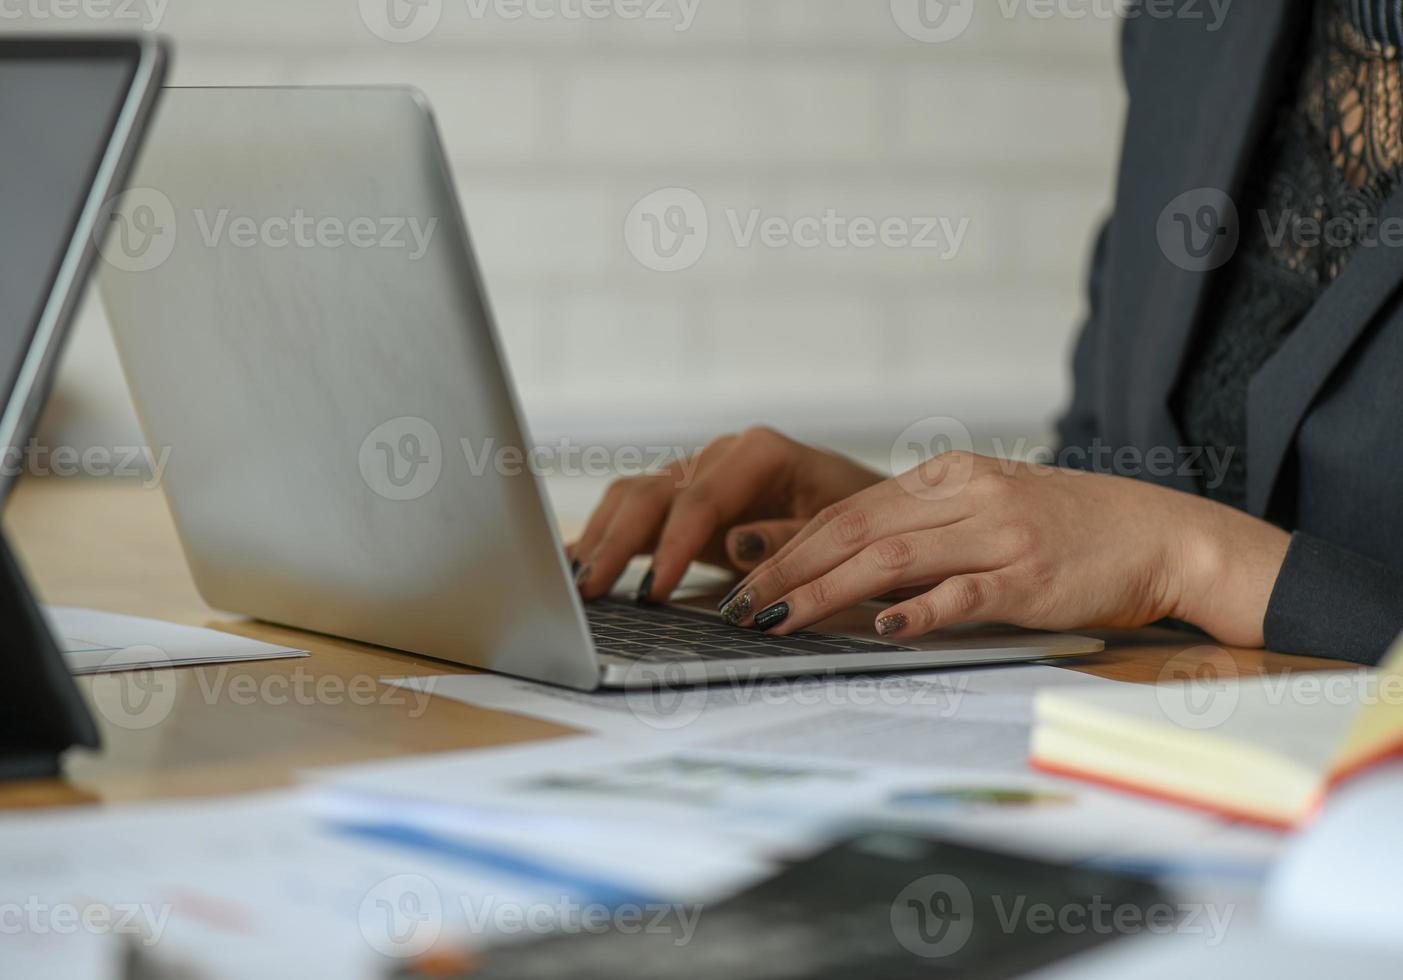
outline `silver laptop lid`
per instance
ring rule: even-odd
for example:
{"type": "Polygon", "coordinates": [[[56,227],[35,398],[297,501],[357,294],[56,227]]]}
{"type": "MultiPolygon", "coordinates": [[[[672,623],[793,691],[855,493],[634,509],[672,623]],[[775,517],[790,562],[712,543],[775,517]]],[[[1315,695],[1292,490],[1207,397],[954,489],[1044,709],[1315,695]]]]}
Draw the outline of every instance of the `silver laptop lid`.
{"type": "Polygon", "coordinates": [[[129,198],[150,225],[150,249],[103,269],[103,294],[134,399],[153,450],[170,452],[163,481],[195,581],[209,604],[241,614],[584,689],[597,687],[600,671],[543,493],[529,467],[500,464],[528,446],[436,127],[422,98],[408,89],[169,89],[129,198]]]}

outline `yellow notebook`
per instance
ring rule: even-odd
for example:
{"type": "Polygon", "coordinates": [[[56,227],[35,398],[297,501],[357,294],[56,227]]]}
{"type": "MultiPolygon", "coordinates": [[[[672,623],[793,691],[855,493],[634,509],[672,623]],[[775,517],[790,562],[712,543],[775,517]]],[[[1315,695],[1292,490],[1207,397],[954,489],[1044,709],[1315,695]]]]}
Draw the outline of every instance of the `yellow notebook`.
{"type": "Polygon", "coordinates": [[[1401,639],[1377,670],[1302,673],[1235,680],[1194,681],[1168,685],[1125,685],[1115,688],[1051,690],[1037,695],[1031,753],[1036,768],[1215,811],[1233,817],[1281,828],[1297,827],[1314,813],[1334,784],[1383,760],[1403,754],[1403,643],[1401,639]]]}

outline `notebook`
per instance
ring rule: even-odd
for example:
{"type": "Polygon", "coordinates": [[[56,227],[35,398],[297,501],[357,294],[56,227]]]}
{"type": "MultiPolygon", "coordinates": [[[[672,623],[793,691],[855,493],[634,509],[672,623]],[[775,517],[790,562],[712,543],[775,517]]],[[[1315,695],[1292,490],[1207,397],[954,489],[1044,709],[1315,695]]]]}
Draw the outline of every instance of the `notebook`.
{"type": "Polygon", "coordinates": [[[1177,684],[1050,690],[1037,695],[1030,756],[1035,769],[1080,778],[1278,828],[1294,828],[1310,818],[1335,784],[1388,758],[1403,755],[1403,644],[1400,640],[1376,671],[1311,672],[1239,679],[1208,677],[1177,684]]]}

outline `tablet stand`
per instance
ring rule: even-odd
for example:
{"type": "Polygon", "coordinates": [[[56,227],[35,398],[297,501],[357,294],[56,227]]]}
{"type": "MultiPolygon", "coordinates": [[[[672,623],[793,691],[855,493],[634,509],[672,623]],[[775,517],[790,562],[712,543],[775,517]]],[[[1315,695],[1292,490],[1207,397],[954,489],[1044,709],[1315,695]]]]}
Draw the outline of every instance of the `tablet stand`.
{"type": "Polygon", "coordinates": [[[30,590],[26,578],[7,541],[0,534],[0,638],[0,744],[0,780],[52,777],[59,772],[61,753],[76,745],[97,748],[100,739],[94,721],[68,670],[58,644],[30,590]]]}

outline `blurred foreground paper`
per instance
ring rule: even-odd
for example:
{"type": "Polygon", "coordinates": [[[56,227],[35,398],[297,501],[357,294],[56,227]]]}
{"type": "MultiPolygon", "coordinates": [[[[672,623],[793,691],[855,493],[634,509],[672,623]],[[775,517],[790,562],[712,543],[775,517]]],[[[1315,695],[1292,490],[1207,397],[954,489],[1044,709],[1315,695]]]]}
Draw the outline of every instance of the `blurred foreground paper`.
{"type": "Polygon", "coordinates": [[[307,652],[252,640],[224,632],[81,608],[48,606],[46,611],[55,635],[59,638],[70,672],[80,675],[105,672],[189,665],[239,662],[307,656],[307,652]]]}

